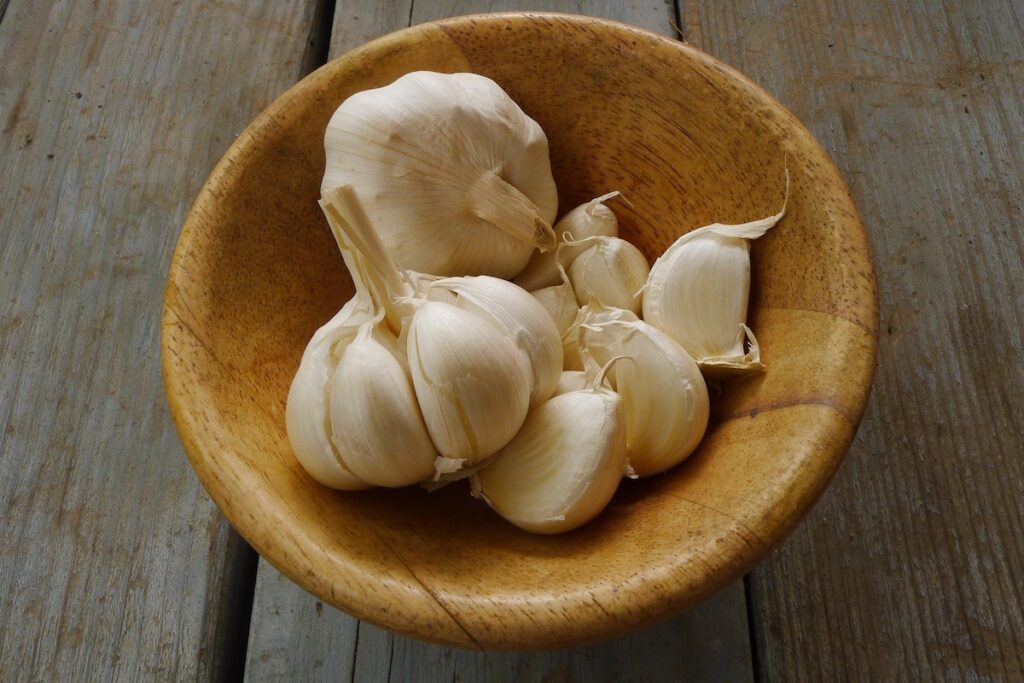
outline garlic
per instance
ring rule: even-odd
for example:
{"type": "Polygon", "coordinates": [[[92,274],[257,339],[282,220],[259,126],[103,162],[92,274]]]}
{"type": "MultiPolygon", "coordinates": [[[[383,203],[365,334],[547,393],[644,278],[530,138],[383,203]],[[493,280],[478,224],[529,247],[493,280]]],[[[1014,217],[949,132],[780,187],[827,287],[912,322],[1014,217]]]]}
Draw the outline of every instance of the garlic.
{"type": "Polygon", "coordinates": [[[326,166],[321,188],[322,194],[345,184],[355,187],[386,248],[403,267],[440,275],[489,274],[507,278],[516,275],[527,263],[536,247],[553,250],[556,241],[551,226],[557,211],[557,193],[550,167],[547,140],[542,130],[493,80],[471,73],[444,74],[421,71],[407,74],[385,87],[359,92],[347,98],[331,117],[325,136],[326,166]]]}
{"type": "Polygon", "coordinates": [[[330,382],[337,361],[333,353],[334,346],[346,343],[355,337],[360,326],[372,318],[372,312],[365,301],[354,297],[328,322],[317,330],[306,348],[288,394],[285,415],[287,436],[297,458],[304,469],[318,482],[334,489],[355,490],[366,488],[367,484],[348,469],[343,463],[330,437],[330,382]]]}
{"type": "Polygon", "coordinates": [[[333,441],[344,464],[349,471],[368,484],[389,487],[407,486],[422,481],[432,475],[438,454],[432,443],[418,405],[404,355],[398,347],[397,339],[376,319],[361,325],[355,338],[343,350],[331,380],[329,412],[333,441]]]}
{"type": "Polygon", "coordinates": [[[551,396],[559,379],[563,362],[561,338],[552,318],[540,303],[526,291],[510,282],[489,276],[476,276],[440,279],[429,287],[429,298],[454,294],[456,306],[491,321],[526,355],[530,363],[532,375],[530,405],[537,405],[551,396]]]}
{"type": "Polygon", "coordinates": [[[588,385],[587,373],[583,371],[568,370],[561,373],[559,381],[553,396],[557,396],[575,391],[585,389],[588,385]]]}
{"type": "Polygon", "coordinates": [[[616,191],[598,197],[571,210],[555,224],[554,231],[559,243],[559,249],[543,252],[535,252],[529,263],[515,279],[516,283],[530,292],[558,284],[560,280],[558,266],[568,269],[575,258],[586,249],[587,245],[565,244],[563,237],[567,233],[571,240],[584,240],[589,237],[602,236],[615,237],[618,233],[618,221],[613,211],[603,203],[621,194],[616,191]]]}
{"type": "Polygon", "coordinates": [[[560,335],[564,334],[574,321],[580,309],[570,283],[567,281],[561,284],[545,287],[531,292],[532,296],[542,305],[554,321],[560,335]]]}
{"type": "Polygon", "coordinates": [[[571,530],[589,521],[606,507],[627,470],[626,453],[626,425],[619,395],[602,386],[605,374],[603,370],[593,380],[589,388],[556,396],[534,409],[513,440],[493,458],[493,462],[471,477],[474,493],[482,497],[500,515],[520,528],[532,532],[550,534],[571,530]]]}
{"type": "Polygon", "coordinates": [[[428,301],[418,304],[409,327],[407,347],[410,368],[417,399],[432,440],[441,455],[452,460],[461,460],[462,467],[472,465],[492,455],[510,441],[522,425],[529,406],[531,383],[531,370],[528,358],[498,327],[482,317],[445,303],[428,301]]]}
{"type": "Polygon", "coordinates": [[[643,318],[676,340],[698,363],[707,377],[721,379],[764,370],[754,333],[745,324],[749,299],[750,279],[749,240],[756,239],[777,223],[785,213],[785,205],[777,215],[740,225],[713,224],[683,235],[654,263],[644,289],[643,318]],[[750,343],[750,351],[744,352],[744,340],[750,343]]]}
{"type": "Polygon", "coordinates": [[[585,321],[592,325],[612,320],[619,320],[630,322],[640,320],[637,316],[629,310],[605,307],[598,300],[580,308],[574,322],[562,336],[563,354],[563,370],[570,371],[581,371],[585,369],[584,359],[581,353],[579,340],[581,331],[581,326],[585,321]]]}
{"type": "Polygon", "coordinates": [[[625,415],[629,464],[639,476],[647,476],[667,470],[688,457],[699,443],[706,429],[709,416],[709,401],[706,385],[694,360],[670,337],[644,322],[611,319],[609,310],[592,315],[580,325],[580,344],[586,355],[595,363],[607,363],[610,359],[625,355],[629,359],[616,365],[609,374],[609,380],[621,397],[625,415]]]}
{"type": "Polygon", "coordinates": [[[649,268],[646,259],[640,251],[628,241],[615,237],[593,237],[573,244],[587,243],[592,245],[575,258],[569,269],[569,275],[578,302],[582,305],[596,299],[607,306],[629,310],[638,315],[642,308],[642,290],[648,278],[649,268]]]}
{"type": "MultiPolygon", "coordinates": [[[[437,475],[448,475],[486,459],[509,441],[521,425],[529,407],[532,381],[531,362],[506,331],[492,321],[496,314],[483,315],[448,303],[418,298],[405,273],[388,254],[351,186],[344,186],[326,193],[321,204],[341,249],[351,251],[357,272],[352,275],[365,281],[382,316],[390,316],[390,330],[398,335],[398,346],[405,349],[416,399],[432,443],[440,455],[434,463],[437,475]]],[[[450,288],[440,287],[438,291],[450,293],[458,304],[459,293],[450,288]]],[[[539,307],[532,316],[550,324],[539,307]]],[[[524,291],[522,301],[535,304],[524,291]]],[[[429,284],[431,292],[441,280],[429,284]]],[[[479,288],[473,293],[480,299],[479,288]]]]}

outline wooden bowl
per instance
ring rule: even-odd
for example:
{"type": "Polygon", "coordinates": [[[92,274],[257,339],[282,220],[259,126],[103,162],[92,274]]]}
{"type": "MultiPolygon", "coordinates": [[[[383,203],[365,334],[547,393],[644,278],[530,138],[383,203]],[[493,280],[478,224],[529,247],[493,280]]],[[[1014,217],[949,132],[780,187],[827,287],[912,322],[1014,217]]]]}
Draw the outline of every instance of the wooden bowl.
{"type": "Polygon", "coordinates": [[[796,118],[748,79],[692,47],[623,25],[579,16],[509,14],[465,17],[416,26],[371,42],[316,71],[276,100],[235,142],[204,186],[185,224],[171,267],[163,317],[163,368],[170,405],[188,455],[207,490],[237,530],[272,564],[305,589],[346,612],[404,634],[460,647],[518,648],[567,646],[617,635],[677,612],[743,576],[793,528],[826,487],[854,436],[868,394],[876,353],[877,308],[873,267],[866,235],[843,180],[823,150],[796,118]],[[322,135],[330,115],[346,97],[414,70],[473,71],[496,80],[547,133],[563,211],[610,189],[622,190],[633,206],[617,203],[623,234],[653,260],[680,234],[711,222],[741,222],[778,212],[784,193],[784,162],[793,177],[786,218],[752,247],[754,280],[749,317],[762,345],[767,373],[728,386],[714,403],[712,424],[701,447],[687,462],[664,475],[624,483],[606,512],[581,530],[555,537],[529,535],[504,522],[457,485],[431,495],[417,488],[341,493],[319,486],[299,467],[285,435],[284,414],[287,390],[307,340],[352,294],[352,285],[316,203],[324,161],[322,135]]]}

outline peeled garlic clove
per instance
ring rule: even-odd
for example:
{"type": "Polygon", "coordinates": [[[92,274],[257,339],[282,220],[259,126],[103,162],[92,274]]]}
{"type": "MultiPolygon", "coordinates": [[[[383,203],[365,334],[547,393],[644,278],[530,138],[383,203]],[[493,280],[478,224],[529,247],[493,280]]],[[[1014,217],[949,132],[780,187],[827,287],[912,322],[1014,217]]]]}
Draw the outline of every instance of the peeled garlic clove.
{"type": "Polygon", "coordinates": [[[529,359],[532,375],[530,405],[536,405],[550,397],[559,379],[563,361],[561,339],[553,320],[541,304],[525,290],[510,282],[489,276],[443,278],[430,286],[430,298],[448,292],[455,295],[457,307],[475,314],[495,324],[529,359]]]}
{"type": "Polygon", "coordinates": [[[510,441],[522,424],[528,410],[531,387],[531,366],[526,356],[498,327],[482,317],[448,304],[429,301],[419,304],[411,319],[407,342],[409,365],[418,402],[433,443],[443,457],[463,461],[464,466],[472,465],[492,455],[510,441]]]}
{"type": "Polygon", "coordinates": [[[343,185],[353,185],[388,251],[405,268],[442,275],[488,274],[510,278],[524,268],[535,247],[554,249],[555,239],[551,226],[557,211],[557,193],[550,166],[547,140],[542,130],[493,80],[472,73],[446,74],[420,71],[407,74],[385,87],[359,92],[347,98],[332,116],[325,134],[326,168],[321,187],[323,193],[343,185]]]}
{"type": "Polygon", "coordinates": [[[514,439],[493,458],[493,462],[471,477],[473,488],[498,514],[522,529],[537,533],[554,534],[577,528],[593,518],[607,506],[626,470],[626,426],[619,396],[610,390],[599,388],[576,391],[554,397],[533,410],[514,439]]]}
{"type": "Polygon", "coordinates": [[[302,467],[317,481],[331,488],[343,490],[357,490],[367,488],[368,484],[358,477],[343,464],[330,437],[329,386],[337,361],[333,352],[336,347],[346,344],[354,338],[360,325],[372,319],[372,314],[368,306],[360,299],[352,298],[338,314],[316,332],[307,346],[289,391],[285,415],[287,436],[294,452],[302,467]]]}
{"type": "Polygon", "coordinates": [[[564,334],[575,320],[580,309],[570,283],[566,281],[557,285],[549,286],[531,292],[532,296],[545,308],[554,321],[560,335],[564,334]]]}
{"type": "Polygon", "coordinates": [[[638,476],[647,476],[665,471],[687,458],[698,445],[706,429],[709,416],[709,401],[706,385],[697,365],[681,346],[665,334],[642,321],[609,320],[604,322],[586,321],[581,329],[581,345],[597,364],[603,364],[618,356],[629,357],[617,364],[609,375],[612,385],[621,397],[625,415],[629,463],[638,476]]]}
{"type": "Polygon", "coordinates": [[[712,224],[683,235],[658,259],[651,270],[644,293],[643,310],[644,319],[673,338],[694,358],[708,377],[722,378],[764,370],[758,347],[752,332],[745,325],[749,298],[750,280],[749,240],[760,237],[781,219],[785,211],[785,206],[779,214],[741,225],[712,224]],[[744,352],[744,341],[750,339],[750,352],[744,352]]]}
{"type": "Polygon", "coordinates": [[[331,380],[330,413],[333,441],[345,466],[361,480],[376,486],[397,487],[415,484],[432,475],[438,454],[428,434],[402,354],[398,350],[397,340],[378,323],[371,322],[362,324],[354,340],[345,347],[331,380]]]}
{"type": "Polygon", "coordinates": [[[646,259],[636,247],[623,239],[600,237],[588,241],[591,245],[573,261],[569,269],[569,276],[578,302],[582,305],[595,299],[610,307],[625,309],[637,314],[641,313],[643,296],[642,289],[647,281],[649,270],[646,259]]]}
{"type": "MultiPolygon", "coordinates": [[[[615,237],[618,233],[618,221],[613,211],[603,203],[617,196],[620,192],[612,192],[596,198],[573,209],[555,224],[554,231],[558,241],[563,243],[563,236],[568,233],[575,242],[597,236],[615,237]]],[[[586,249],[588,245],[564,244],[557,250],[557,260],[555,250],[544,252],[535,252],[526,267],[513,281],[529,291],[533,291],[558,284],[560,280],[558,262],[567,270],[575,258],[586,249]]]]}

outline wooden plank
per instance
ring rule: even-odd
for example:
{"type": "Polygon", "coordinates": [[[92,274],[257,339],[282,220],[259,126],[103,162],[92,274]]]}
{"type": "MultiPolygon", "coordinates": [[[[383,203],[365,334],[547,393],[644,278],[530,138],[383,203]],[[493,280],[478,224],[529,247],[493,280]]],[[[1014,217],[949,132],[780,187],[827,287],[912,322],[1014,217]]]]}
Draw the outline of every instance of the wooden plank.
{"type": "MultiPolygon", "coordinates": [[[[354,681],[415,680],[559,681],[670,680],[744,681],[753,679],[743,585],[739,582],[688,613],[627,638],[586,648],[518,654],[470,652],[428,644],[398,636],[343,614],[302,591],[261,559],[257,579],[246,672],[247,681],[328,680],[348,676],[354,681]]],[[[629,3],[603,2],[457,2],[406,1],[337,3],[330,56],[339,55],[373,37],[415,23],[460,14],[521,9],[578,12],[624,21],[674,37],[675,7],[659,0],[629,3]]]]}
{"type": "Polygon", "coordinates": [[[869,410],[847,461],[820,505],[787,543],[753,574],[752,591],[760,675],[765,680],[1020,680],[1024,675],[1024,504],[1022,327],[1024,306],[1024,153],[1019,142],[1024,123],[1024,1],[965,3],[937,0],[910,3],[857,0],[776,0],[759,3],[689,1],[682,12],[687,36],[769,88],[810,127],[846,174],[874,244],[882,306],[879,364],[869,410]]]}
{"type": "Polygon", "coordinates": [[[314,0],[255,3],[204,1],[169,3],[13,0],[0,23],[0,353],[0,663],[0,680],[187,680],[219,678],[237,673],[248,628],[239,619],[249,600],[254,558],[202,491],[181,450],[164,400],[158,353],[160,311],[167,264],[186,210],[214,163],[250,118],[300,75],[315,6],[314,0]]]}

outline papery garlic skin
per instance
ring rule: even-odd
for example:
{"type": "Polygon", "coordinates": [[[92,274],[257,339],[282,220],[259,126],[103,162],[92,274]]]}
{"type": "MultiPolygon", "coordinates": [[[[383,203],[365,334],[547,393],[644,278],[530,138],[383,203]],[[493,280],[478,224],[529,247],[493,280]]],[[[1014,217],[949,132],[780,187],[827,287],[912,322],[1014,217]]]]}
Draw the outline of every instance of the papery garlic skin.
{"type": "Polygon", "coordinates": [[[520,528],[534,533],[553,534],[572,530],[591,520],[607,506],[627,470],[626,453],[626,426],[619,396],[608,389],[587,389],[556,396],[533,410],[514,439],[494,457],[493,462],[472,476],[473,489],[500,515],[520,528]]]}
{"type": "Polygon", "coordinates": [[[574,208],[559,220],[554,227],[555,236],[561,245],[557,250],[534,253],[529,263],[515,278],[515,283],[531,292],[558,284],[560,280],[558,264],[567,270],[578,255],[589,247],[585,245],[564,243],[564,238],[567,234],[574,242],[597,236],[616,237],[618,233],[618,221],[614,212],[603,203],[619,195],[619,192],[611,192],[574,208]]]}
{"type": "Polygon", "coordinates": [[[406,74],[387,86],[352,94],[333,114],[325,135],[326,167],[321,189],[323,193],[343,185],[353,185],[387,249],[404,268],[441,275],[488,274],[506,278],[516,275],[527,263],[536,247],[554,249],[555,239],[551,226],[557,211],[557,192],[550,168],[547,139],[542,131],[494,81],[474,73],[443,74],[423,71],[406,74]]]}
{"type": "Polygon", "coordinates": [[[750,278],[749,240],[756,239],[781,220],[784,210],[778,214],[743,225],[712,224],[683,235],[656,261],[647,280],[643,302],[644,319],[676,340],[697,361],[705,375],[716,379],[764,370],[758,347],[752,332],[745,325],[749,300],[750,278]],[[748,338],[751,343],[750,352],[744,352],[744,343],[748,338]]]}
{"type": "Polygon", "coordinates": [[[531,406],[541,403],[551,396],[559,379],[563,362],[561,337],[551,317],[541,304],[525,290],[508,281],[488,276],[448,278],[436,281],[430,286],[430,299],[448,292],[456,296],[454,303],[457,307],[482,317],[495,324],[527,357],[530,363],[532,377],[530,399],[531,406]]]}
{"type": "Polygon", "coordinates": [[[344,466],[330,437],[330,381],[337,363],[335,348],[350,342],[356,336],[359,326],[371,320],[373,315],[366,301],[354,297],[332,319],[318,329],[307,346],[289,391],[285,412],[286,430],[290,444],[300,464],[315,480],[328,487],[341,490],[360,490],[369,486],[344,466]]]}
{"type": "Polygon", "coordinates": [[[608,375],[612,385],[621,397],[627,425],[627,445],[629,464],[638,476],[648,476],[665,471],[686,459],[698,445],[706,430],[709,417],[709,400],[706,385],[697,365],[678,343],[660,331],[642,321],[609,320],[601,323],[585,322],[581,328],[581,345],[594,363],[603,364],[618,356],[628,357],[617,364],[608,375]]]}
{"type": "Polygon", "coordinates": [[[397,487],[417,484],[432,475],[438,454],[431,440],[419,408],[403,354],[395,338],[380,323],[370,322],[362,324],[355,338],[343,350],[331,380],[330,415],[332,438],[340,457],[347,469],[363,481],[376,486],[397,487]]]}
{"type": "Polygon", "coordinates": [[[564,334],[575,320],[580,309],[570,283],[567,281],[562,283],[542,288],[531,292],[532,296],[543,306],[554,321],[560,336],[564,334]]]}
{"type": "Polygon", "coordinates": [[[635,246],[623,239],[599,237],[593,239],[590,246],[573,260],[568,272],[578,303],[582,305],[597,300],[608,306],[628,310],[639,316],[642,310],[643,290],[649,276],[649,268],[646,258],[635,246]]]}
{"type": "Polygon", "coordinates": [[[529,405],[532,378],[529,360],[498,327],[482,317],[445,303],[428,301],[418,305],[410,323],[407,342],[408,360],[417,399],[431,438],[439,453],[446,458],[463,461],[463,466],[470,466],[492,455],[510,441],[524,421],[529,405]]]}
{"type": "MultiPolygon", "coordinates": [[[[580,347],[580,341],[581,325],[585,323],[594,324],[615,320],[630,322],[639,320],[636,314],[628,310],[606,306],[598,301],[593,301],[579,309],[576,319],[567,331],[562,335],[563,357],[563,371],[582,371],[587,369],[580,347]]],[[[609,369],[610,374],[615,373],[615,367],[609,369]]]]}

